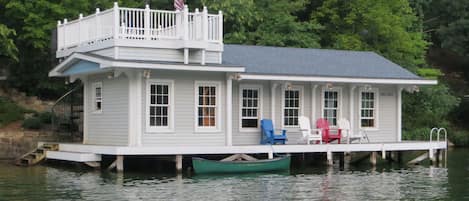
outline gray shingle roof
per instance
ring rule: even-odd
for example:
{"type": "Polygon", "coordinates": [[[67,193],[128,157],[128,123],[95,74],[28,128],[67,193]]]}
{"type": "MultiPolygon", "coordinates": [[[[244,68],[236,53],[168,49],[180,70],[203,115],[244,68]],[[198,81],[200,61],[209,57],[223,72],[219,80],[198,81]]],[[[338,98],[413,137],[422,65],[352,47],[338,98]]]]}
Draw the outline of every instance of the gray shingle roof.
{"type": "Polygon", "coordinates": [[[373,52],[317,49],[295,48],[275,47],[240,45],[232,45],[224,44],[223,64],[230,65],[244,66],[246,69],[246,73],[258,74],[281,75],[325,76],[334,77],[380,78],[389,79],[393,78],[402,79],[423,79],[398,65],[373,52]]]}

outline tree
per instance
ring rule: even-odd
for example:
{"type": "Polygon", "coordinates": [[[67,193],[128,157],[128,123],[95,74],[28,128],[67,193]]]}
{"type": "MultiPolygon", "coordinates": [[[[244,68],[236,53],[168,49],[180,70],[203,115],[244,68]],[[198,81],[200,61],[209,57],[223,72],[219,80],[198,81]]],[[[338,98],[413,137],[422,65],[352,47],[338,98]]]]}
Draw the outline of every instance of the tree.
{"type": "Polygon", "coordinates": [[[424,36],[417,25],[418,19],[409,4],[408,0],[398,0],[394,1],[382,0],[357,0],[353,1],[343,0],[324,0],[322,4],[311,14],[313,19],[315,19],[326,28],[321,33],[321,43],[323,47],[352,50],[367,50],[374,51],[395,62],[413,71],[418,67],[425,66],[425,53],[428,43],[424,40],[424,36]]]}
{"type": "Polygon", "coordinates": [[[267,0],[228,0],[224,1],[210,0],[206,0],[202,3],[206,5],[212,10],[223,10],[225,19],[224,24],[224,41],[227,43],[248,44],[257,45],[280,46],[301,47],[319,47],[319,38],[317,32],[322,28],[319,24],[312,20],[302,21],[297,17],[296,13],[300,12],[304,9],[305,1],[301,0],[288,1],[286,0],[279,0],[274,3],[267,0]]]}

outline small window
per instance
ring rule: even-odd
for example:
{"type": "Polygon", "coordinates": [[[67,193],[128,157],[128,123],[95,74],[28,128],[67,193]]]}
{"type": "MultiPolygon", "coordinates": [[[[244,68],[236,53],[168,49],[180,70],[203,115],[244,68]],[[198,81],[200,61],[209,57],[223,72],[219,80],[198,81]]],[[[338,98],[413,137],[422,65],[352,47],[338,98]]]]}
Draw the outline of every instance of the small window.
{"type": "Polygon", "coordinates": [[[340,90],[336,89],[327,89],[323,91],[323,118],[324,118],[328,121],[331,126],[337,126],[339,112],[340,98],[340,90]]]}
{"type": "Polygon", "coordinates": [[[240,89],[240,123],[241,129],[244,130],[254,129],[255,130],[259,128],[259,124],[261,109],[261,87],[245,87],[241,86],[240,89]]]}
{"type": "Polygon", "coordinates": [[[361,91],[360,94],[360,127],[363,128],[376,128],[377,126],[376,118],[377,116],[377,109],[376,105],[377,99],[377,94],[376,90],[370,90],[366,91],[361,91]]]}
{"type": "Polygon", "coordinates": [[[93,103],[94,101],[93,107],[93,111],[96,112],[101,112],[102,110],[102,83],[100,82],[96,82],[98,83],[93,83],[93,103]]]}
{"type": "Polygon", "coordinates": [[[301,90],[300,88],[295,88],[291,89],[285,89],[284,94],[283,107],[284,105],[283,112],[283,125],[286,127],[297,127],[298,125],[298,117],[300,116],[300,112],[301,108],[300,107],[302,95],[301,90]]]}
{"type": "Polygon", "coordinates": [[[218,117],[218,93],[218,84],[204,83],[196,84],[196,94],[197,102],[196,106],[197,122],[196,124],[198,128],[216,129],[218,125],[217,119],[218,117]]]}
{"type": "Polygon", "coordinates": [[[148,113],[147,120],[150,131],[157,129],[152,131],[158,131],[158,129],[168,129],[172,128],[172,118],[173,112],[172,95],[173,97],[172,91],[173,83],[171,80],[167,81],[161,80],[149,80],[148,83],[148,99],[147,97],[148,103],[147,109],[148,113]]]}

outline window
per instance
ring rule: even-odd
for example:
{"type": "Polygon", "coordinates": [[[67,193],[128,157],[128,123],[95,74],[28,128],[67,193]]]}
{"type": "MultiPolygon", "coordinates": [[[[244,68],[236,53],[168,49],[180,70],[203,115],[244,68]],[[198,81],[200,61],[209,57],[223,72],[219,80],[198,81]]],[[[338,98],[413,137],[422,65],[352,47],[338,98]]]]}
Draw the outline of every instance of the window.
{"type": "Polygon", "coordinates": [[[210,83],[202,82],[200,83],[196,83],[196,96],[197,100],[196,107],[196,121],[197,129],[208,129],[210,130],[217,129],[218,125],[218,105],[219,105],[218,101],[218,97],[219,93],[218,89],[219,83],[210,83]]]}
{"type": "Polygon", "coordinates": [[[301,105],[302,92],[301,88],[293,88],[291,89],[285,89],[283,96],[283,125],[286,127],[297,127],[298,125],[298,118],[300,115],[300,109],[301,111],[300,103],[301,105]]]}
{"type": "Polygon", "coordinates": [[[147,120],[148,130],[151,132],[160,131],[164,131],[172,128],[173,108],[172,96],[173,96],[172,88],[173,88],[173,80],[149,80],[147,83],[147,112],[147,120]]]}
{"type": "Polygon", "coordinates": [[[93,107],[93,111],[96,113],[98,113],[102,112],[102,83],[100,82],[95,82],[97,83],[93,83],[92,88],[93,86],[93,103],[94,101],[93,107]]]}
{"type": "Polygon", "coordinates": [[[240,124],[241,130],[247,131],[250,130],[257,130],[259,127],[259,122],[261,111],[261,99],[262,95],[260,86],[240,86],[240,124]]]}
{"type": "Polygon", "coordinates": [[[377,121],[376,123],[377,115],[377,110],[376,106],[377,98],[377,90],[361,90],[360,93],[360,127],[363,128],[377,128],[377,121]]]}
{"type": "Polygon", "coordinates": [[[340,89],[325,89],[323,92],[323,118],[324,118],[328,121],[331,126],[337,126],[337,123],[340,110],[340,89]]]}

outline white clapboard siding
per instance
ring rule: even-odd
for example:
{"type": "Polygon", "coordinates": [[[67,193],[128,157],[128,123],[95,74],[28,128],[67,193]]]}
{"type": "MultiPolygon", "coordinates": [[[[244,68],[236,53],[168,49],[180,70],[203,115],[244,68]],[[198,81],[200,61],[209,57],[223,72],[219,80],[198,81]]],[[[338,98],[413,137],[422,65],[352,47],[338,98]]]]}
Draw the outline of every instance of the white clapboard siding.
{"type": "MultiPolygon", "coordinates": [[[[232,112],[233,124],[232,122],[233,128],[232,134],[233,138],[233,145],[248,145],[259,144],[261,135],[260,130],[252,132],[240,131],[240,96],[239,92],[240,85],[258,85],[262,86],[262,103],[261,108],[262,118],[269,119],[271,118],[271,112],[270,97],[271,99],[270,90],[270,82],[266,81],[257,81],[259,82],[252,81],[246,82],[248,81],[239,81],[241,82],[234,81],[233,84],[233,102],[232,100],[233,106],[232,112]]],[[[260,128],[260,121],[259,126],[260,128]]]]}
{"type": "Polygon", "coordinates": [[[96,54],[102,56],[109,57],[113,58],[114,56],[114,48],[105,48],[107,49],[96,50],[98,51],[94,51],[91,53],[96,54]]]}
{"type": "Polygon", "coordinates": [[[106,75],[90,76],[86,85],[88,94],[86,95],[88,103],[88,107],[86,108],[87,116],[88,133],[87,138],[87,144],[112,145],[128,145],[128,115],[129,105],[128,96],[129,82],[123,73],[121,76],[117,78],[108,79],[106,75]],[[93,94],[92,84],[96,82],[102,82],[102,113],[93,113],[94,103],[92,99],[93,97],[92,92],[93,94]]]}
{"type": "MultiPolygon", "coordinates": [[[[172,62],[184,62],[184,55],[183,50],[173,49],[146,48],[138,47],[118,47],[118,59],[139,60],[159,61],[172,62]]],[[[220,63],[219,52],[210,51],[206,51],[206,63],[220,63]]],[[[200,49],[195,51],[190,51],[189,56],[189,63],[201,63],[201,53],[200,49]]]]}
{"type": "Polygon", "coordinates": [[[225,112],[226,98],[225,89],[226,83],[225,79],[226,77],[224,73],[192,72],[151,71],[151,79],[157,79],[174,80],[174,101],[175,105],[174,110],[175,119],[174,132],[166,132],[168,133],[156,132],[152,133],[147,131],[146,126],[146,99],[147,95],[146,88],[146,82],[144,78],[143,96],[142,103],[144,111],[142,112],[143,118],[142,124],[143,128],[142,144],[145,146],[172,146],[177,145],[198,146],[202,145],[215,146],[225,145],[225,112]],[[220,132],[209,133],[195,132],[195,80],[200,81],[220,81],[220,89],[221,95],[219,100],[217,100],[221,110],[221,119],[220,132]]]}

